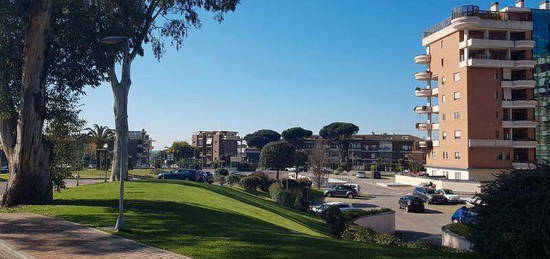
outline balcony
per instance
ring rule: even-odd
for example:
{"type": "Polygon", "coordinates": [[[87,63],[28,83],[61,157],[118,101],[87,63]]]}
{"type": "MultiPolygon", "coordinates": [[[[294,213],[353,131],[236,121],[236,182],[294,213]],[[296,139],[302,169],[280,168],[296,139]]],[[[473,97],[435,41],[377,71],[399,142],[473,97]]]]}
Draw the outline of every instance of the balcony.
{"type": "Polygon", "coordinates": [[[432,146],[435,147],[439,147],[439,140],[435,140],[431,143],[433,143],[432,146]]]}
{"type": "Polygon", "coordinates": [[[476,56],[467,60],[464,60],[459,63],[459,67],[462,68],[467,66],[470,67],[496,68],[506,68],[523,69],[534,68],[535,64],[535,60],[512,60],[500,57],[493,56],[489,57],[482,56],[477,54],[476,56]]]}
{"type": "Polygon", "coordinates": [[[438,88],[416,88],[415,91],[415,95],[418,97],[426,97],[437,96],[438,94],[438,88]]]}
{"type": "Polygon", "coordinates": [[[470,139],[468,140],[469,144],[469,147],[498,147],[519,148],[536,148],[538,142],[533,140],[510,140],[490,139],[470,139]]]}
{"type": "Polygon", "coordinates": [[[430,55],[424,54],[423,55],[419,55],[415,57],[415,63],[418,64],[429,64],[431,60],[431,59],[430,55]]]}
{"type": "Polygon", "coordinates": [[[535,108],[537,105],[537,101],[535,100],[503,100],[502,103],[502,107],[505,108],[535,108]]]}
{"type": "Polygon", "coordinates": [[[415,73],[415,79],[421,81],[435,80],[437,78],[433,76],[431,72],[427,71],[422,71],[424,72],[419,72],[415,73]]]}
{"type": "Polygon", "coordinates": [[[459,45],[460,49],[463,49],[467,47],[471,49],[486,49],[488,48],[505,49],[511,48],[516,49],[532,49],[535,45],[534,41],[530,40],[516,40],[518,41],[511,40],[507,40],[485,39],[471,38],[467,40],[460,42],[459,45]]]}
{"type": "Polygon", "coordinates": [[[502,127],[505,128],[536,128],[538,124],[538,122],[529,120],[506,120],[502,122],[502,127]]]}
{"type": "Polygon", "coordinates": [[[513,168],[516,169],[532,169],[536,167],[536,164],[534,162],[526,161],[513,161],[512,164],[513,168]]]}
{"type": "Polygon", "coordinates": [[[416,123],[416,128],[419,130],[439,130],[439,124],[423,123],[416,123]]]}
{"type": "Polygon", "coordinates": [[[503,80],[501,83],[501,87],[505,88],[518,89],[524,89],[535,88],[536,82],[537,81],[533,80],[522,79],[520,80],[503,80]]]}
{"type": "Polygon", "coordinates": [[[439,111],[439,107],[437,106],[416,106],[414,109],[414,111],[418,114],[436,113],[440,112],[439,111]]]}

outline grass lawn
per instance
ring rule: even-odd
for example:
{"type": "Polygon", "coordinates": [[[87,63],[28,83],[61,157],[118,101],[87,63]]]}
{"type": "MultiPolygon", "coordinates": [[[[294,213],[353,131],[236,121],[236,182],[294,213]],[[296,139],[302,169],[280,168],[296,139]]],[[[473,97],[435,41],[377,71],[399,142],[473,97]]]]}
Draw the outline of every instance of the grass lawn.
{"type": "MultiPolygon", "coordinates": [[[[80,178],[83,179],[102,179],[105,177],[105,173],[107,174],[107,178],[111,177],[110,176],[110,171],[104,171],[93,169],[86,169],[80,171],[80,178]]],[[[129,174],[132,175],[143,177],[152,177],[156,176],[152,173],[151,169],[132,169],[134,170],[129,170],[129,174]]]]}
{"type": "Polygon", "coordinates": [[[0,174],[0,182],[5,181],[7,181],[9,177],[9,174],[5,173],[7,174],[0,174]]]}
{"type": "MultiPolygon", "coordinates": [[[[133,181],[126,184],[126,230],[115,234],[150,245],[196,258],[370,258],[457,258],[469,255],[437,251],[430,251],[380,246],[363,243],[345,241],[328,237],[325,224],[318,218],[280,206],[261,195],[254,195],[238,189],[185,181],[133,181]]],[[[54,204],[42,206],[24,206],[13,209],[0,209],[0,212],[30,212],[57,217],[102,229],[112,227],[116,221],[118,183],[101,183],[72,188],[54,195],[54,204]]]]}

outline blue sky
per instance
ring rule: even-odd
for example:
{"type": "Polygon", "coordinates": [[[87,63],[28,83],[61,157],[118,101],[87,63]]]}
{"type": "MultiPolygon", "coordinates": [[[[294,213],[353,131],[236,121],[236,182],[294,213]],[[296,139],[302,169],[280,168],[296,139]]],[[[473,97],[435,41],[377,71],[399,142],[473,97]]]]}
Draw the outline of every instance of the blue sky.
{"type": "MultiPolygon", "coordinates": [[[[160,149],[176,140],[190,140],[192,132],[203,130],[235,130],[243,136],[259,129],[273,129],[280,132],[288,127],[301,126],[317,133],[326,124],[337,121],[351,122],[359,126],[360,133],[381,132],[421,135],[414,127],[414,123],[424,119],[412,111],[413,106],[422,104],[423,100],[414,96],[414,88],[422,84],[414,80],[413,73],[425,68],[414,63],[414,56],[425,51],[421,44],[421,35],[424,30],[450,16],[451,8],[465,4],[477,4],[486,10],[492,1],[424,0],[405,1],[339,0],[242,0],[236,11],[227,15],[221,25],[204,15],[202,28],[190,32],[183,50],[168,49],[160,63],[148,52],[133,63],[129,107],[129,125],[132,130],[146,129],[156,141],[154,149],[160,149]]],[[[82,116],[90,125],[96,123],[114,128],[113,99],[109,85],[89,90],[82,100],[82,116]]],[[[514,4],[515,0],[500,1],[502,6],[514,4]]],[[[527,6],[539,3],[527,0],[527,6]]]]}

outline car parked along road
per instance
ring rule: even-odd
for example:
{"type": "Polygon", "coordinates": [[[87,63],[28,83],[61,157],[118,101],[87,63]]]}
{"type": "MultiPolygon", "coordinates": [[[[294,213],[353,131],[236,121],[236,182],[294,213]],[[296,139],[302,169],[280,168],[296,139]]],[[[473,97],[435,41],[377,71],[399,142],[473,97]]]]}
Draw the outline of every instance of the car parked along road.
{"type": "Polygon", "coordinates": [[[357,192],[352,186],[346,185],[338,185],[324,191],[324,196],[329,197],[346,197],[351,199],[355,198],[359,196],[357,192]]]}
{"type": "Polygon", "coordinates": [[[401,209],[405,209],[406,212],[425,212],[424,201],[424,200],[419,197],[412,195],[406,195],[401,197],[398,201],[399,207],[401,209]]]}

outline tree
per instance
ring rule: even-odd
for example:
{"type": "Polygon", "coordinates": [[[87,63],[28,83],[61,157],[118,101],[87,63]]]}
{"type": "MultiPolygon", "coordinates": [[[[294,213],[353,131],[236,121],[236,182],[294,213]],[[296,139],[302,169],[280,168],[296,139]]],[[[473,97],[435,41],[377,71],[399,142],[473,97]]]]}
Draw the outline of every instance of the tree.
{"type": "Polygon", "coordinates": [[[319,139],[315,143],[313,150],[309,158],[309,170],[312,180],[317,184],[317,188],[320,189],[322,183],[328,174],[328,172],[325,168],[330,160],[327,155],[326,150],[325,144],[323,140],[319,139]]]}
{"type": "Polygon", "coordinates": [[[52,146],[43,136],[44,122],[51,116],[47,107],[51,93],[58,93],[62,97],[69,96],[73,93],[81,93],[84,86],[98,86],[103,79],[104,65],[97,53],[105,53],[99,50],[97,42],[97,9],[89,6],[88,1],[52,0],[30,0],[26,1],[3,1],[0,5],[0,140],[7,158],[10,175],[2,201],[2,206],[13,206],[21,204],[44,204],[52,201],[52,187],[50,169],[52,146]]]}
{"type": "Polygon", "coordinates": [[[186,142],[184,141],[175,141],[168,149],[169,153],[173,154],[174,160],[176,161],[188,159],[195,158],[198,153],[198,152],[197,148],[192,146],[186,142]]]}
{"type": "Polygon", "coordinates": [[[301,148],[301,141],[305,138],[311,137],[313,133],[312,131],[306,130],[300,127],[294,127],[283,131],[282,134],[283,139],[288,142],[294,144],[297,148],[301,148]]]}
{"type": "Polygon", "coordinates": [[[192,1],[186,0],[124,0],[105,0],[96,2],[103,10],[103,18],[105,22],[105,36],[118,36],[104,42],[108,44],[113,44],[111,61],[108,76],[114,98],[114,110],[116,130],[111,180],[116,180],[119,176],[119,169],[122,168],[122,172],[127,173],[128,152],[127,148],[128,136],[128,114],[127,110],[128,96],[131,84],[131,67],[136,55],[144,56],[143,44],[150,43],[153,54],[160,61],[165,51],[165,41],[168,40],[177,50],[181,48],[190,28],[198,28],[202,25],[198,15],[202,10],[215,13],[215,19],[221,23],[224,14],[230,11],[234,11],[240,0],[196,0],[192,1]],[[120,64],[121,70],[120,81],[116,73],[116,64],[120,64]]]}
{"type": "Polygon", "coordinates": [[[244,138],[247,143],[248,146],[257,148],[261,150],[266,145],[271,142],[277,141],[280,140],[281,136],[280,134],[272,130],[266,129],[262,129],[264,130],[259,130],[253,133],[246,135],[244,138]]]}
{"type": "Polygon", "coordinates": [[[331,140],[335,144],[337,145],[339,156],[340,161],[339,162],[340,165],[344,164],[348,164],[348,152],[350,140],[352,136],[358,133],[359,129],[357,126],[351,123],[335,122],[325,126],[320,130],[319,134],[325,139],[331,140]]]}
{"type": "Polygon", "coordinates": [[[477,213],[478,219],[472,230],[471,239],[474,245],[474,249],[486,258],[550,258],[549,246],[550,242],[550,225],[548,221],[550,214],[548,207],[550,203],[550,167],[542,166],[535,169],[523,170],[514,170],[510,172],[504,172],[498,175],[495,180],[486,184],[481,187],[481,192],[478,196],[483,203],[476,206],[472,209],[477,213]]]}
{"type": "Polygon", "coordinates": [[[296,167],[296,179],[298,179],[298,174],[301,166],[302,167],[303,167],[307,165],[308,161],[309,158],[307,153],[303,151],[296,151],[294,157],[293,161],[293,165],[296,167]]]}
{"type": "Polygon", "coordinates": [[[275,168],[277,172],[276,179],[279,180],[279,173],[281,169],[284,169],[292,165],[294,159],[295,151],[295,147],[291,144],[287,142],[283,141],[278,141],[269,143],[262,148],[261,153],[261,164],[265,167],[275,168]]]}
{"type": "Polygon", "coordinates": [[[102,168],[99,168],[100,161],[99,150],[104,148],[105,145],[113,141],[114,137],[114,132],[106,126],[101,126],[94,124],[92,128],[89,127],[85,129],[88,133],[88,139],[95,147],[95,154],[97,166],[97,169],[102,170],[102,168]]]}

